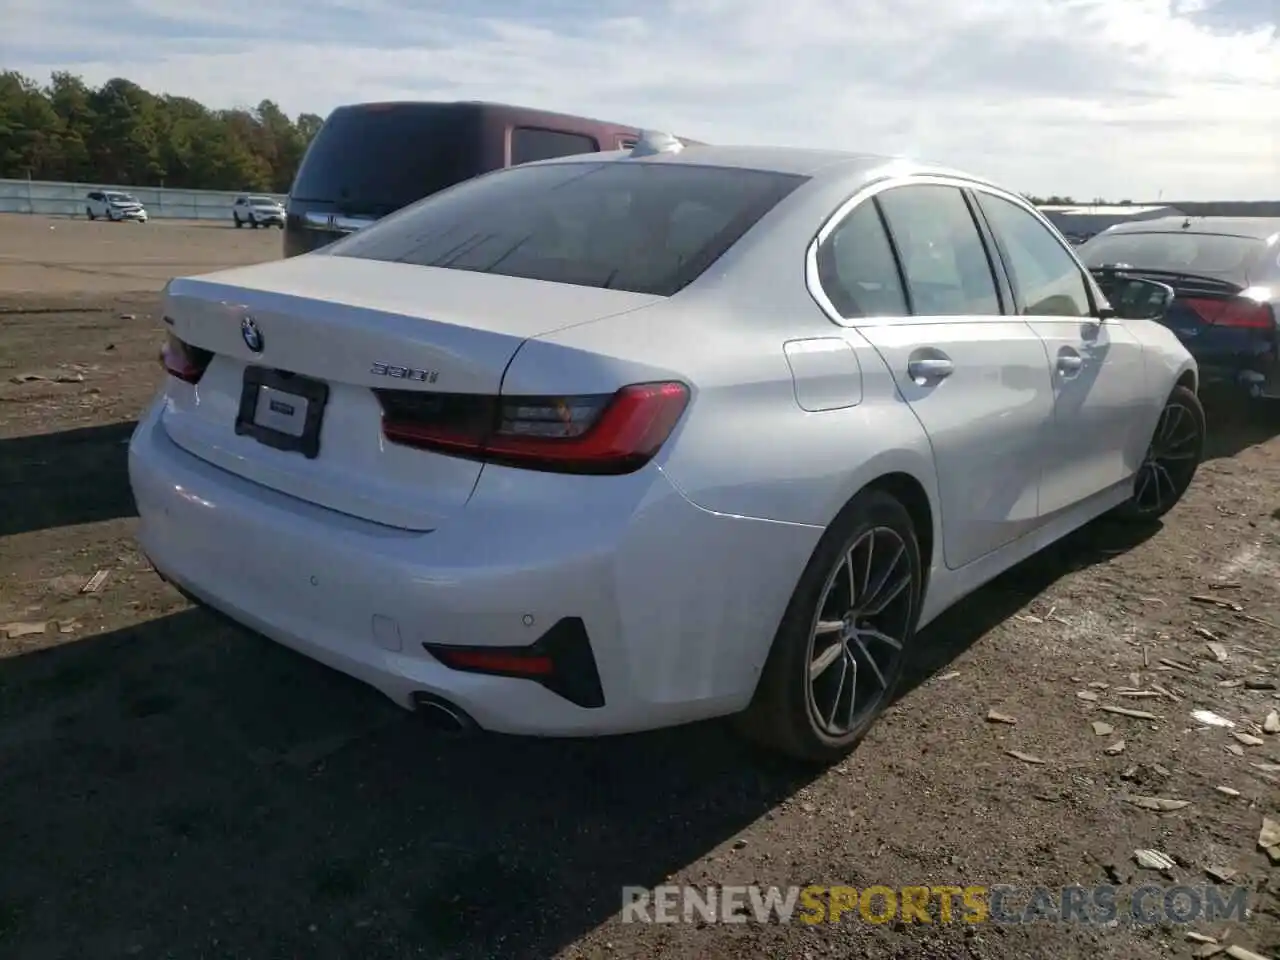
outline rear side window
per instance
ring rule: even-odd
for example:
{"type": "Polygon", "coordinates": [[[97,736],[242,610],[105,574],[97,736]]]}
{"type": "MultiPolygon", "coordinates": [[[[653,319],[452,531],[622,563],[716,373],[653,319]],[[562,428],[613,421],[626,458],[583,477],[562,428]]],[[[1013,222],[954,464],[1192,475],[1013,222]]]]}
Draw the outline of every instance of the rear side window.
{"type": "Polygon", "coordinates": [[[1091,316],[1092,310],[1088,290],[1083,274],[1075,260],[1060,241],[1030,213],[1008,200],[986,193],[979,193],[979,202],[997,237],[1024,315],[1077,318],[1091,316]]]}
{"type": "Polygon", "coordinates": [[[1206,276],[1231,281],[1244,287],[1249,285],[1258,260],[1265,249],[1265,241],[1254,238],[1180,231],[1176,232],[1130,232],[1096,235],[1078,250],[1088,268],[1120,264],[1139,269],[1164,270],[1206,276]]]}
{"type": "Polygon", "coordinates": [[[339,241],[327,250],[333,255],[483,272],[545,281],[670,296],[691,282],[734,244],[754,223],[807,178],[764,171],[707,167],[688,164],[613,161],[597,163],[581,162],[510,168],[463,183],[339,241]]]}
{"type": "Polygon", "coordinates": [[[599,146],[594,138],[580,134],[537,128],[516,127],[511,130],[511,165],[516,165],[541,160],[579,154],[598,152],[599,146]]]}
{"type": "Polygon", "coordinates": [[[888,189],[878,196],[901,261],[909,290],[914,314],[921,316],[951,316],[1000,315],[1001,307],[985,246],[964,196],[957,187],[920,184],[888,189]]]}
{"type": "Polygon", "coordinates": [[[907,315],[909,311],[893,252],[874,201],[868,200],[859,204],[828,237],[818,251],[819,278],[823,289],[840,315],[849,318],[907,315]]]}
{"type": "Polygon", "coordinates": [[[296,200],[335,203],[342,214],[383,216],[481,171],[476,116],[452,105],[428,104],[377,104],[337,109],[326,121],[306,153],[289,194],[296,200]]]}

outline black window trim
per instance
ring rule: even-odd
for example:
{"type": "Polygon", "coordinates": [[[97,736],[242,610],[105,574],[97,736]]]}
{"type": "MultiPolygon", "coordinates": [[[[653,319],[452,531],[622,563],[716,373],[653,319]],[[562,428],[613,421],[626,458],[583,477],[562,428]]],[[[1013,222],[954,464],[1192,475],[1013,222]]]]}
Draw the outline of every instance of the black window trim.
{"type": "MultiPolygon", "coordinates": [[[[906,315],[914,317],[916,313],[913,294],[908,281],[899,246],[890,223],[877,194],[871,197],[869,201],[877,214],[877,219],[883,229],[891,254],[906,308],[906,315]]],[[[850,210],[850,216],[856,211],[857,207],[850,210]]]]}
{"type": "Polygon", "coordinates": [[[1085,318],[1027,316],[1023,314],[1026,305],[1014,279],[1013,271],[1009,266],[1010,256],[1000,235],[989,223],[986,212],[982,205],[982,197],[984,193],[995,198],[1007,201],[1026,212],[1048,229],[1050,237],[1068,254],[1083,282],[1089,306],[1089,317],[1095,319],[1100,318],[1100,303],[1092,276],[1083,265],[1068,242],[1064,241],[1056,227],[1031,204],[1023,202],[1003,191],[993,190],[984,186],[979,185],[970,188],[975,195],[976,207],[982,211],[983,220],[988,223],[1000,260],[1003,273],[1007,276],[1011,291],[1015,315],[1024,319],[1043,320],[1080,320],[1085,318]]]}
{"type": "Polygon", "coordinates": [[[984,245],[989,266],[996,283],[998,301],[1000,308],[1000,317],[1015,316],[1019,314],[1012,275],[1009,271],[995,231],[973,188],[967,187],[962,190],[971,214],[977,226],[984,245]]]}

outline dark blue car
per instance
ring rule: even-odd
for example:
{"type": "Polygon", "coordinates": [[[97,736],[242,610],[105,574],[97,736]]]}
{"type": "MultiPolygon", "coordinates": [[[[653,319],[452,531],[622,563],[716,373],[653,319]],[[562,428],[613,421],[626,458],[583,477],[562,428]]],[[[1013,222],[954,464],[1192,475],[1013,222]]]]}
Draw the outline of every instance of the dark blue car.
{"type": "Polygon", "coordinates": [[[1164,320],[1198,361],[1203,383],[1238,383],[1253,396],[1280,398],[1280,362],[1277,357],[1280,310],[1280,218],[1170,217],[1116,225],[1088,240],[1076,250],[1091,271],[1111,267],[1132,275],[1163,282],[1174,289],[1175,299],[1164,320]]]}

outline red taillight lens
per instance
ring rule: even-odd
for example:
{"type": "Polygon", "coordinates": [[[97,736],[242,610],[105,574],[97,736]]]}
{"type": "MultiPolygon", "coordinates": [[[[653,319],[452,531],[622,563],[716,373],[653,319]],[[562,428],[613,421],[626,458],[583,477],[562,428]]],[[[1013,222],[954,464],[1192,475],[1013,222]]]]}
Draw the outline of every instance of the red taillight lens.
{"type": "Polygon", "coordinates": [[[1269,304],[1242,297],[1228,299],[1186,298],[1181,301],[1191,308],[1207,323],[1215,326],[1272,330],[1277,326],[1275,316],[1269,304]]]}
{"type": "Polygon", "coordinates": [[[170,333],[160,352],[160,362],[169,374],[185,382],[193,384],[198,383],[205,372],[213,356],[212,352],[189,345],[170,333]]]}
{"type": "Polygon", "coordinates": [[[682,382],[661,382],[626,386],[613,395],[550,397],[482,397],[407,391],[376,391],[383,408],[383,433],[393,443],[532,469],[556,472],[614,474],[634,472],[650,460],[670,435],[688,403],[689,390],[682,382]]]}

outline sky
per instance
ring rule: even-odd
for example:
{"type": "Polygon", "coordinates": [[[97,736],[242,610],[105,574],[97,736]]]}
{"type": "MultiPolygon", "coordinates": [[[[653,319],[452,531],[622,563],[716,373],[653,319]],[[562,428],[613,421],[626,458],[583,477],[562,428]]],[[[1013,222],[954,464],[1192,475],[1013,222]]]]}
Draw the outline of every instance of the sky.
{"type": "Polygon", "coordinates": [[[53,70],[70,70],[94,84],[121,75],[153,90],[193,97],[213,107],[250,106],[269,98],[290,113],[326,113],[341,103],[383,99],[484,99],[552,109],[724,143],[809,146],[913,157],[986,175],[1017,191],[1115,200],[1280,199],[1280,0],[709,0],[454,0],[0,0],[0,66],[45,81],[53,70]]]}

